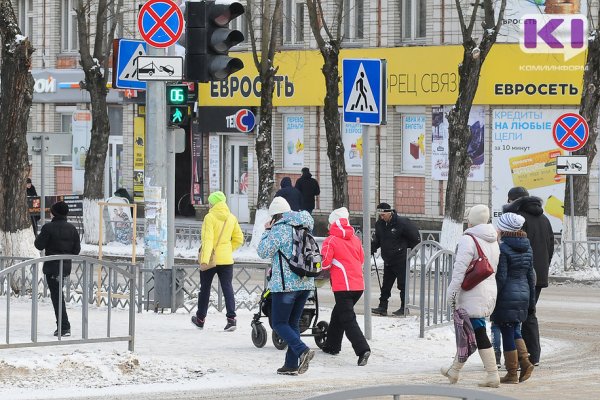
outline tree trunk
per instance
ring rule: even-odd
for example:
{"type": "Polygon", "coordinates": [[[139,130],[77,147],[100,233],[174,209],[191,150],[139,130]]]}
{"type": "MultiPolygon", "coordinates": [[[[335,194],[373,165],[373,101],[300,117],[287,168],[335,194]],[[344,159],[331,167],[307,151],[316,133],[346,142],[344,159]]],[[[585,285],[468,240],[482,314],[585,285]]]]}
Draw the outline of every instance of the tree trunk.
{"type": "Polygon", "coordinates": [[[273,195],[274,179],[274,167],[272,151],[272,117],[273,105],[274,79],[275,73],[273,68],[268,68],[267,71],[261,74],[261,81],[262,85],[261,94],[260,117],[255,147],[258,161],[258,186],[259,190],[256,205],[257,209],[266,209],[269,205],[273,195]]]}
{"type": "Polygon", "coordinates": [[[340,126],[340,115],[338,110],[339,88],[339,81],[340,81],[338,64],[340,47],[338,42],[333,41],[328,41],[329,46],[325,46],[321,51],[324,61],[322,71],[325,79],[326,89],[326,93],[324,101],[324,119],[326,131],[327,143],[327,153],[331,171],[333,203],[333,209],[349,205],[347,173],[345,164],[344,149],[340,126]]]}
{"type": "MultiPolygon", "coordinates": [[[[32,102],[34,81],[30,72],[33,49],[29,40],[21,35],[10,0],[0,0],[0,31],[2,46],[2,67],[0,73],[1,84],[0,91],[0,132],[0,247],[2,254],[8,256],[37,258],[40,254],[33,245],[34,235],[28,212],[25,183],[29,170],[26,136],[28,119],[32,102]]],[[[20,283],[13,280],[13,288],[18,288],[20,283]]]]}
{"type": "MultiPolygon", "coordinates": [[[[583,88],[579,114],[587,121],[589,128],[589,137],[586,145],[572,154],[576,155],[583,155],[587,156],[588,171],[590,171],[597,152],[596,142],[598,135],[598,120],[600,101],[600,40],[599,35],[600,31],[596,30],[591,40],[588,41],[587,59],[583,77],[583,88]]],[[[565,217],[563,221],[563,239],[571,241],[574,236],[575,241],[587,241],[587,222],[589,210],[589,174],[571,176],[567,180],[565,188],[564,204],[565,217]],[[574,200],[574,221],[571,218],[571,205],[570,192],[571,182],[573,182],[574,200]],[[571,229],[574,222],[576,226],[575,230],[571,229]]],[[[577,246],[576,251],[577,256],[571,261],[574,266],[586,266],[588,257],[587,250],[582,246],[577,246]]],[[[566,246],[565,250],[568,261],[572,258],[573,246],[566,246]]]]}

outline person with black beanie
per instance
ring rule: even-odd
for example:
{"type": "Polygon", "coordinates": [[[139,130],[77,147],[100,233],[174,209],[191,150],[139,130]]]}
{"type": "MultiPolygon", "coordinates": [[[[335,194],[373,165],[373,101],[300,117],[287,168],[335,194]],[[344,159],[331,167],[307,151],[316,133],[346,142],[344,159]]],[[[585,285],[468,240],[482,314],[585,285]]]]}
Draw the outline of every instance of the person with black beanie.
{"type": "MultiPolygon", "coordinates": [[[[45,256],[68,254],[77,255],[80,253],[80,238],[76,228],[71,223],[67,222],[67,216],[69,212],[69,207],[65,202],[60,201],[51,205],[51,212],[53,216],[52,221],[42,226],[41,232],[35,240],[35,247],[39,250],[45,250],[45,256]]],[[[59,320],[59,295],[65,282],[66,278],[70,275],[72,266],[71,259],[44,261],[43,270],[49,289],[57,323],[57,329],[54,333],[54,336],[58,336],[60,331],[61,336],[71,336],[70,326],[63,294],[62,299],[62,313],[60,322],[59,320]]]]}

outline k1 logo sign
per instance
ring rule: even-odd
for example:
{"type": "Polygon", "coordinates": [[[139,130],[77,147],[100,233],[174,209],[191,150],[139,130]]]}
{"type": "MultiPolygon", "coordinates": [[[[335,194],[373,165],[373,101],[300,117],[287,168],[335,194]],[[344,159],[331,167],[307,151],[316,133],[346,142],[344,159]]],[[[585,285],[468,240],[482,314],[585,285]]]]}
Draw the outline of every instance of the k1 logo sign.
{"type": "Polygon", "coordinates": [[[586,50],[587,46],[587,20],[585,16],[580,14],[571,15],[567,14],[563,15],[549,14],[530,14],[524,16],[521,20],[521,33],[520,46],[523,51],[529,53],[563,53],[565,61],[586,50]]]}

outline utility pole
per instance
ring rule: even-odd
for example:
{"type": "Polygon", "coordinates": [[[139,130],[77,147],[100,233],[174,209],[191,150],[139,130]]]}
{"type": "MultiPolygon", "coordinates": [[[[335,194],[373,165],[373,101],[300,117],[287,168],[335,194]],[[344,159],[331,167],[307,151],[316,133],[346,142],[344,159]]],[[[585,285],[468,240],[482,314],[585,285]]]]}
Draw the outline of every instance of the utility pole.
{"type": "MultiPolygon", "coordinates": [[[[165,102],[166,88],[165,81],[148,81],[146,95],[146,138],[145,155],[146,159],[144,184],[145,218],[145,239],[144,268],[151,269],[173,267],[167,263],[168,212],[167,203],[167,145],[166,106],[165,102]]],[[[157,56],[164,56],[164,49],[159,49],[148,45],[148,55],[157,56]]]]}

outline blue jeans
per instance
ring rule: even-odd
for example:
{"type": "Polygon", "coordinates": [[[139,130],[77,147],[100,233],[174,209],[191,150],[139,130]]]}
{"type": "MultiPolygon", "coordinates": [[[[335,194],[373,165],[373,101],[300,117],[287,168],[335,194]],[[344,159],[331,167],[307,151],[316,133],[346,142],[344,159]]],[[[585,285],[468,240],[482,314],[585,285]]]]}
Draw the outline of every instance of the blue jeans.
{"type": "Polygon", "coordinates": [[[275,331],[288,345],[284,366],[290,368],[298,368],[300,355],[309,348],[300,338],[299,322],[307,299],[310,293],[309,289],[304,291],[282,292],[272,292],[272,309],[271,313],[272,321],[272,327],[275,331]]]}
{"type": "MultiPolygon", "coordinates": [[[[501,326],[505,324],[501,324],[503,323],[498,324],[492,321],[491,326],[491,330],[493,347],[495,352],[501,352],[502,342],[501,326]]],[[[514,334],[514,339],[522,339],[521,328],[521,324],[519,321],[514,328],[513,332],[514,334]]],[[[511,328],[512,326],[516,323],[511,323],[511,328]]]]}
{"type": "Polygon", "coordinates": [[[204,320],[206,316],[211,292],[212,282],[215,274],[217,274],[223,293],[225,300],[227,318],[236,318],[235,305],[235,298],[232,284],[233,274],[233,265],[220,266],[220,265],[205,271],[200,271],[200,282],[201,280],[200,292],[198,296],[198,308],[196,313],[197,319],[204,320]]]}

